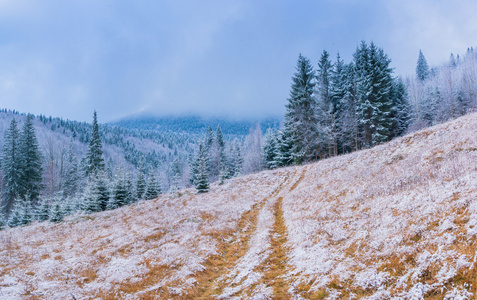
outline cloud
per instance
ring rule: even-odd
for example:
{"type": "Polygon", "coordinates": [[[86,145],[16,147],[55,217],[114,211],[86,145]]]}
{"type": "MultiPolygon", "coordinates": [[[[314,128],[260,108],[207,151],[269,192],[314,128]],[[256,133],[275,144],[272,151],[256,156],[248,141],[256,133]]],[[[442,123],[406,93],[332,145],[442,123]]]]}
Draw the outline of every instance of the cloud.
{"type": "Polygon", "coordinates": [[[193,1],[69,1],[56,0],[46,1],[0,0],[0,88],[1,106],[22,111],[90,121],[93,110],[97,110],[101,121],[107,121],[141,111],[159,114],[195,113],[236,116],[282,115],[298,53],[308,56],[315,67],[322,50],[328,50],[334,59],[336,51],[348,62],[360,40],[372,40],[389,54],[398,74],[413,74],[419,48],[423,50],[430,64],[438,64],[449,57],[450,52],[461,53],[474,42],[477,23],[471,14],[477,10],[477,4],[472,1],[360,1],[356,0],[324,1],[223,1],[219,0],[193,1]]]}

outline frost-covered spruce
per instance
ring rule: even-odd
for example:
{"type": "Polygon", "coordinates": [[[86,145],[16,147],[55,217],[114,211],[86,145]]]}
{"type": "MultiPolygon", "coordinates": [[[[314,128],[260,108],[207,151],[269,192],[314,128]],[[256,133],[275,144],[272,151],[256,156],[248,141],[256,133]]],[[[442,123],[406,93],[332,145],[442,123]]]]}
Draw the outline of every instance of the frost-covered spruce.
{"type": "Polygon", "coordinates": [[[92,176],[88,182],[83,193],[82,200],[80,205],[81,209],[87,213],[97,212],[100,211],[99,201],[98,200],[99,196],[97,191],[95,187],[96,183],[96,177],[92,176]]]}
{"type": "Polygon", "coordinates": [[[14,206],[16,198],[20,195],[21,185],[21,164],[19,152],[19,131],[17,127],[17,122],[13,118],[8,129],[5,133],[4,144],[2,150],[2,162],[0,165],[3,172],[5,186],[4,195],[4,208],[7,213],[11,211],[14,206]]]}
{"type": "Polygon", "coordinates": [[[161,191],[160,185],[158,183],[153,172],[152,174],[152,171],[149,177],[148,183],[145,195],[145,198],[148,200],[157,198],[161,191]]]}
{"type": "Polygon", "coordinates": [[[60,199],[55,199],[54,203],[53,203],[51,211],[50,220],[52,222],[60,222],[63,220],[64,216],[64,214],[61,203],[59,200],[60,199]]]}
{"type": "Polygon", "coordinates": [[[107,206],[110,200],[110,195],[109,182],[106,174],[102,171],[101,170],[96,178],[96,179],[94,187],[96,191],[97,199],[99,210],[103,211],[107,209],[107,206]]]}
{"type": "Polygon", "coordinates": [[[22,198],[16,200],[15,203],[13,210],[8,221],[8,226],[13,227],[15,227],[25,225],[29,223],[33,220],[33,211],[31,203],[31,201],[22,198]]]}
{"type": "Polygon", "coordinates": [[[100,138],[99,127],[97,119],[97,115],[96,110],[93,115],[93,119],[91,136],[90,140],[89,147],[87,154],[87,158],[86,175],[90,176],[100,171],[104,171],[105,165],[103,155],[101,139],[100,138]]]}
{"type": "Polygon", "coordinates": [[[107,209],[114,209],[124,205],[127,204],[128,200],[127,199],[128,195],[127,186],[126,188],[127,181],[125,176],[121,168],[119,168],[116,172],[115,179],[113,185],[112,191],[112,195],[109,200],[107,207],[107,209]]]}
{"type": "Polygon", "coordinates": [[[318,119],[317,121],[316,110],[317,104],[314,95],[315,77],[315,73],[309,60],[300,54],[297,62],[296,71],[294,75],[289,98],[286,107],[284,126],[284,137],[286,137],[289,147],[288,151],[285,155],[291,158],[290,163],[300,164],[303,161],[311,160],[316,155],[313,151],[313,147],[316,143],[318,119]]]}
{"type": "Polygon", "coordinates": [[[208,192],[209,188],[208,167],[208,154],[206,150],[206,146],[205,146],[203,141],[202,140],[199,144],[199,148],[197,158],[197,173],[194,185],[197,190],[198,193],[201,193],[208,192]]]}
{"type": "Polygon", "coordinates": [[[50,199],[44,198],[41,203],[37,208],[36,213],[36,218],[39,222],[43,222],[44,221],[49,220],[50,216],[50,199]]]}
{"type": "Polygon", "coordinates": [[[38,142],[35,133],[33,122],[33,116],[29,113],[27,116],[20,135],[19,144],[19,153],[21,156],[21,178],[22,188],[20,196],[24,197],[28,197],[29,200],[36,200],[40,193],[42,186],[42,174],[43,170],[42,165],[42,161],[38,142]]]}
{"type": "Polygon", "coordinates": [[[137,200],[141,200],[145,198],[144,197],[146,190],[146,183],[144,174],[141,168],[140,167],[139,172],[137,177],[136,186],[136,196],[137,200]]]}
{"type": "Polygon", "coordinates": [[[6,224],[6,222],[3,214],[0,211],[0,230],[3,230],[5,228],[6,224]]]}

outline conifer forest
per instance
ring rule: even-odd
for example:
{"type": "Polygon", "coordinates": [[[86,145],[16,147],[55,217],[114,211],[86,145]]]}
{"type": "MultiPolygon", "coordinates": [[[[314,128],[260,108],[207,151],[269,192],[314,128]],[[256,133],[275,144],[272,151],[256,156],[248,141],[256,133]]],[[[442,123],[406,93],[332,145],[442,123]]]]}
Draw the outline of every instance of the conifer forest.
{"type": "Polygon", "coordinates": [[[362,41],[354,52],[352,61],[344,62],[338,53],[334,59],[325,49],[315,63],[300,54],[296,63],[296,70],[292,77],[289,95],[282,120],[250,124],[248,129],[241,123],[216,120],[217,127],[207,126],[207,122],[198,127],[196,118],[182,119],[179,125],[168,126],[169,119],[160,130],[150,126],[154,119],[142,123],[141,119],[113,124],[100,124],[98,115],[94,111],[91,124],[40,115],[35,116],[5,109],[0,112],[1,170],[0,177],[2,202],[0,220],[1,228],[24,225],[35,220],[58,222],[65,216],[80,211],[89,213],[113,209],[141,200],[153,199],[162,193],[175,193],[186,187],[195,187],[198,193],[206,193],[213,182],[222,184],[230,178],[278,167],[303,164],[379,145],[396,137],[464,115],[475,110],[477,106],[477,52],[471,47],[462,55],[451,54],[448,62],[438,66],[429,66],[423,53],[418,52],[415,75],[403,78],[393,74],[392,60],[383,49],[373,43],[362,41]],[[227,128],[227,132],[223,133],[220,126],[227,128]]]}

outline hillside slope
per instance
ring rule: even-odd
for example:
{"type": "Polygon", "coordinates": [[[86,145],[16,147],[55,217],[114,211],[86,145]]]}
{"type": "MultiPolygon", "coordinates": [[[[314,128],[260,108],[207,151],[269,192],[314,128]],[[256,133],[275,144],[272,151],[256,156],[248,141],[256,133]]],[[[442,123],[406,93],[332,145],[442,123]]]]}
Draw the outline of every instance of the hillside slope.
{"type": "Polygon", "coordinates": [[[76,215],[59,224],[37,223],[0,232],[0,299],[57,299],[189,299],[473,299],[477,293],[477,113],[444,124],[411,134],[375,148],[325,160],[304,166],[279,169],[233,179],[221,186],[213,185],[209,193],[197,195],[188,190],[111,211],[88,215],[76,215]]]}

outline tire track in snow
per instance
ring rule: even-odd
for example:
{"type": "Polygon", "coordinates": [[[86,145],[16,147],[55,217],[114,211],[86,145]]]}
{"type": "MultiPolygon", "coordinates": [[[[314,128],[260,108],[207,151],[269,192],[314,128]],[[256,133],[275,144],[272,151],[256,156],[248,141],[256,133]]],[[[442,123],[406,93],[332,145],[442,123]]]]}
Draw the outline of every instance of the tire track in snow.
{"type": "Polygon", "coordinates": [[[229,276],[230,270],[235,270],[239,263],[250,250],[250,245],[254,236],[260,223],[260,219],[263,218],[264,207],[270,202],[266,200],[274,198],[283,188],[290,178],[288,173],[284,180],[270,195],[254,205],[251,210],[243,214],[238,224],[236,232],[225,232],[217,233],[216,238],[218,242],[218,255],[214,255],[208,258],[204,265],[205,269],[196,276],[197,283],[194,288],[181,298],[186,299],[211,299],[219,297],[223,292],[227,284],[226,280],[229,276]]]}

